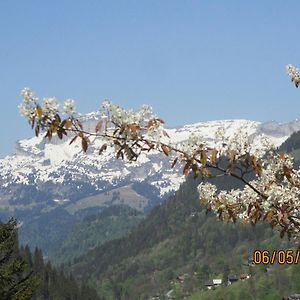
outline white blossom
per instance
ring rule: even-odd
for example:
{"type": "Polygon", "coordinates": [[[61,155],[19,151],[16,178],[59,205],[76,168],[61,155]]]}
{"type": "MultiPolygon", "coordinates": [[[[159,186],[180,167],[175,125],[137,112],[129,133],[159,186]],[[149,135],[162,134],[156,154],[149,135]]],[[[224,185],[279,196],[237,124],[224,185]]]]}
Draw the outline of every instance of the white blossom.
{"type": "MultiPolygon", "coordinates": [[[[102,104],[100,111],[101,115],[101,119],[105,120],[109,128],[117,126],[134,125],[132,124],[138,125],[139,129],[139,134],[144,134],[145,138],[148,138],[159,143],[160,139],[164,136],[163,132],[164,130],[162,122],[154,122],[152,127],[148,128],[147,127],[149,120],[157,118],[153,113],[151,107],[147,105],[143,105],[139,110],[135,111],[131,109],[124,109],[108,100],[105,100],[102,104]]],[[[131,140],[133,132],[128,128],[121,133],[121,137],[126,139],[129,143],[131,140]]]]}
{"type": "Polygon", "coordinates": [[[22,96],[24,103],[29,104],[31,102],[37,102],[38,99],[37,99],[32,91],[28,88],[23,88],[20,93],[21,97],[22,96]]]}
{"type": "Polygon", "coordinates": [[[20,114],[26,118],[26,119],[31,120],[32,116],[34,115],[35,109],[35,108],[29,105],[24,102],[25,103],[23,103],[18,106],[20,114]]]}
{"type": "Polygon", "coordinates": [[[186,153],[190,156],[192,156],[194,152],[200,149],[204,149],[205,148],[204,146],[205,142],[203,136],[202,136],[199,134],[191,133],[193,134],[190,134],[187,140],[183,142],[178,143],[176,146],[176,148],[186,153]]]}
{"type": "Polygon", "coordinates": [[[154,117],[151,107],[146,105],[143,105],[139,110],[135,111],[131,110],[132,109],[127,110],[117,105],[114,105],[111,101],[107,100],[105,100],[102,104],[101,113],[102,111],[102,116],[107,116],[113,122],[117,124],[140,124],[141,126],[145,125],[148,120],[153,117],[154,117]]]}
{"type": "Polygon", "coordinates": [[[290,64],[289,63],[286,67],[287,74],[290,76],[292,82],[294,82],[296,87],[298,87],[300,83],[300,73],[299,69],[290,64]]]}
{"type": "Polygon", "coordinates": [[[75,101],[72,99],[68,99],[64,101],[63,112],[70,115],[74,115],[76,112],[75,105],[75,101]]]}
{"type": "Polygon", "coordinates": [[[18,107],[21,115],[25,117],[26,119],[31,120],[34,115],[36,103],[38,99],[37,99],[32,91],[28,88],[23,88],[25,89],[22,89],[20,94],[23,98],[23,101],[18,107]]]}
{"type": "Polygon", "coordinates": [[[216,132],[215,134],[215,138],[219,140],[220,140],[225,143],[226,138],[225,134],[226,136],[226,132],[224,127],[219,127],[216,132]]]}
{"type": "Polygon", "coordinates": [[[59,112],[59,106],[60,106],[56,98],[54,97],[45,97],[43,100],[43,107],[42,105],[43,114],[46,115],[51,119],[53,119],[55,115],[59,112]]]}
{"type": "MultiPolygon", "coordinates": [[[[247,222],[264,218],[271,222],[275,221],[275,225],[296,237],[299,232],[299,224],[295,220],[300,219],[300,170],[293,170],[293,159],[286,154],[279,154],[264,135],[260,136],[261,142],[259,147],[254,148],[253,137],[249,136],[247,132],[240,129],[230,137],[222,127],[216,133],[217,141],[216,145],[210,145],[202,136],[193,134],[185,141],[178,144],[172,144],[164,128],[164,122],[153,114],[151,107],[144,105],[138,110],[125,109],[107,100],[104,101],[100,110],[101,119],[100,123],[102,130],[97,131],[117,153],[117,157],[125,155],[129,160],[134,160],[144,151],[162,151],[167,155],[174,153],[180,161],[185,165],[183,174],[188,174],[192,170],[196,176],[215,176],[208,170],[212,168],[216,169],[224,175],[232,175],[245,183],[244,188],[218,191],[216,185],[209,183],[201,183],[198,188],[203,203],[218,214],[221,219],[234,221],[238,219],[247,222]],[[250,172],[256,172],[256,178],[248,182],[243,176],[250,172]],[[221,156],[227,157],[228,166],[223,168],[218,163],[221,156]]],[[[29,89],[25,88],[20,92],[24,102],[19,106],[21,114],[31,121],[36,121],[36,129],[48,130],[47,135],[53,124],[57,127],[56,123],[61,121],[55,115],[60,113],[58,101],[53,97],[44,98],[42,106],[38,105],[37,99],[29,89]]],[[[286,69],[297,87],[300,82],[299,70],[289,64],[286,69]]],[[[66,99],[63,105],[63,112],[71,115],[75,113],[75,102],[71,99],[66,99]]]]}
{"type": "MultiPolygon", "coordinates": [[[[250,205],[258,207],[262,216],[266,215],[270,210],[278,219],[283,218],[286,207],[289,207],[289,215],[300,217],[299,206],[300,208],[300,190],[299,186],[300,180],[300,171],[293,171],[293,159],[287,154],[281,155],[272,151],[262,158],[264,167],[261,175],[248,183],[254,188],[248,185],[241,189],[233,189],[229,191],[222,190],[218,192],[217,187],[209,183],[203,183],[199,185],[198,190],[200,194],[200,198],[205,200],[204,202],[214,211],[219,213],[222,208],[222,217],[226,220],[229,216],[228,212],[230,208],[237,219],[250,221],[251,215],[251,209],[249,214],[248,209],[250,205]],[[292,170],[289,174],[290,178],[284,175],[284,170],[292,170]],[[264,198],[254,190],[253,188],[265,196],[264,198]]],[[[293,228],[294,224],[287,219],[288,228],[293,228]]]]}

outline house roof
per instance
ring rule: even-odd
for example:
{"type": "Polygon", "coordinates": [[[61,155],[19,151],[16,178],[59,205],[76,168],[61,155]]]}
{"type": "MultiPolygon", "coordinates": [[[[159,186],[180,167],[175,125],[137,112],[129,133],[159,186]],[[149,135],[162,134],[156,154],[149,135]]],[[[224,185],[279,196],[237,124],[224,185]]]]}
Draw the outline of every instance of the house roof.
{"type": "Polygon", "coordinates": [[[204,285],[207,286],[213,286],[214,285],[213,280],[209,280],[207,281],[206,281],[204,285]]]}
{"type": "Polygon", "coordinates": [[[231,275],[229,276],[228,277],[228,281],[237,281],[238,279],[239,278],[235,275],[231,275]]]}
{"type": "Polygon", "coordinates": [[[214,279],[212,280],[214,285],[217,285],[222,284],[222,279],[214,279]]]}

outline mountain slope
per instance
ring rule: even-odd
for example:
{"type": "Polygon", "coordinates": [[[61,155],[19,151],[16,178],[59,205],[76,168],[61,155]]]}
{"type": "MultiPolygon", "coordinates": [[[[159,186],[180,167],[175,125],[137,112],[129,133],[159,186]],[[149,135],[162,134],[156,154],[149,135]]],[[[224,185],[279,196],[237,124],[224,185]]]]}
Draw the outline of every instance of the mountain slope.
{"type": "Polygon", "coordinates": [[[116,239],[125,236],[143,220],[144,215],[136,210],[126,206],[119,205],[117,206],[112,206],[105,209],[98,214],[86,216],[83,220],[78,220],[73,223],[69,231],[66,235],[62,243],[56,245],[56,249],[49,254],[51,261],[56,264],[67,262],[85,253],[89,250],[101,245],[108,241],[116,239]]]}
{"type": "MultiPolygon", "coordinates": [[[[50,143],[40,136],[18,142],[15,154],[0,160],[0,218],[4,220],[14,214],[20,222],[20,238],[22,243],[40,247],[48,255],[62,244],[74,222],[86,215],[96,213],[108,207],[116,205],[126,205],[143,212],[148,212],[155,206],[163,202],[168,196],[178,189],[180,183],[184,181],[180,167],[174,169],[170,168],[171,163],[168,158],[159,153],[153,153],[142,156],[138,162],[128,162],[115,159],[114,151],[107,151],[102,156],[97,155],[97,149],[102,143],[101,139],[96,141],[91,145],[87,154],[82,154],[80,145],[75,143],[70,146],[67,140],[60,141],[54,138],[50,143]]],[[[265,134],[277,145],[281,144],[290,134],[300,127],[300,121],[285,124],[269,123],[262,123],[245,120],[227,120],[199,123],[167,130],[173,142],[185,141],[190,134],[201,135],[206,140],[213,144],[215,133],[219,128],[224,128],[229,136],[239,129],[245,130],[254,137],[254,146],[259,147],[258,137],[265,134]]],[[[90,114],[82,117],[84,126],[87,130],[93,130],[99,116],[95,114],[90,114]]]]}
{"type": "MultiPolygon", "coordinates": [[[[85,255],[74,260],[70,269],[76,274],[92,283],[105,299],[149,299],[154,296],[158,299],[164,299],[169,291],[175,299],[182,299],[198,290],[191,299],[275,299],[299,292],[300,282],[300,269],[297,265],[271,266],[271,273],[266,274],[265,269],[263,265],[252,268],[246,265],[247,259],[252,256],[254,249],[269,250],[296,248],[286,240],[282,240],[269,226],[260,224],[255,227],[241,224],[225,224],[216,220],[216,217],[205,213],[198,200],[199,196],[196,187],[199,181],[188,178],[187,182],[183,183],[175,195],[161,205],[153,209],[146,219],[127,237],[109,242],[90,251],[85,255]],[[246,282],[240,282],[235,286],[229,287],[225,286],[214,291],[207,291],[204,285],[205,281],[215,278],[227,279],[228,274],[241,274],[248,273],[252,274],[252,278],[246,282]],[[184,278],[183,283],[180,278],[184,278]]],[[[297,142],[299,134],[295,133],[281,146],[280,151],[298,150],[297,142]],[[290,150],[286,145],[294,145],[290,150]]],[[[239,186],[238,182],[229,177],[225,177],[220,181],[216,182],[220,188],[233,188],[239,186]]]]}
{"type": "MultiPolygon", "coordinates": [[[[86,154],[82,153],[79,140],[70,146],[68,140],[59,141],[56,137],[50,143],[41,136],[17,142],[16,153],[0,160],[0,210],[26,209],[41,205],[45,207],[63,206],[67,208],[79,200],[91,196],[96,196],[100,198],[105,198],[105,192],[122,187],[132,188],[131,183],[147,185],[149,191],[146,198],[143,194],[136,193],[137,202],[144,202],[140,208],[125,197],[123,203],[141,210],[148,210],[170,194],[177,190],[183,179],[180,169],[170,169],[171,161],[159,153],[153,153],[142,155],[137,162],[128,162],[115,159],[115,155],[111,149],[101,155],[97,155],[98,149],[104,143],[99,139],[94,141],[86,154]]],[[[291,134],[300,128],[300,120],[286,124],[266,123],[244,120],[224,120],[199,123],[184,126],[167,130],[172,142],[180,142],[186,140],[191,133],[202,136],[204,140],[213,144],[215,139],[215,132],[220,128],[225,128],[227,135],[232,135],[238,129],[242,129],[255,137],[267,135],[275,145],[280,145],[291,134]]],[[[81,117],[85,129],[93,131],[99,117],[95,112],[81,117]]],[[[100,206],[110,206],[109,200],[103,201],[100,206]]],[[[256,137],[253,144],[257,143],[258,139],[256,137]]]]}
{"type": "Polygon", "coordinates": [[[279,239],[268,226],[259,225],[255,227],[238,224],[225,224],[216,220],[216,216],[207,215],[199,204],[196,183],[192,178],[181,186],[176,195],[161,205],[153,209],[147,218],[127,237],[109,242],[90,251],[84,256],[74,259],[70,269],[74,274],[89,281],[105,299],[149,299],[157,295],[162,300],[170,289],[177,289],[179,299],[183,299],[183,295],[191,294],[193,290],[204,288],[204,281],[213,278],[223,278],[228,272],[239,274],[249,272],[248,267],[244,266],[248,257],[252,255],[254,249],[265,249],[269,247],[280,250],[288,245],[287,241],[279,239]],[[182,276],[186,278],[185,284],[181,286],[178,281],[182,276]]]}

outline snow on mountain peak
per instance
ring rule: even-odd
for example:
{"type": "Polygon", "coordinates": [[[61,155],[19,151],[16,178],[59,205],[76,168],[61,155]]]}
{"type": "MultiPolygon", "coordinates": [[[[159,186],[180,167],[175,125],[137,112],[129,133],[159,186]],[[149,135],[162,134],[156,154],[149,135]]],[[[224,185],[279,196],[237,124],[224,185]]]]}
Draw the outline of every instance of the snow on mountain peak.
{"type": "MultiPolygon", "coordinates": [[[[80,146],[80,140],[70,145],[67,139],[61,141],[56,138],[49,142],[40,136],[26,139],[17,142],[16,153],[0,160],[0,207],[14,203],[19,204],[31,197],[35,201],[46,201],[50,199],[68,199],[75,201],[81,198],[120,186],[125,186],[134,182],[146,184],[152,187],[152,192],[160,197],[176,190],[184,179],[180,169],[170,169],[171,163],[168,158],[159,153],[143,154],[137,162],[129,162],[115,159],[115,154],[109,150],[100,156],[96,154],[99,147],[103,142],[97,140],[91,145],[87,154],[83,153],[80,146]]],[[[172,142],[181,142],[187,139],[190,134],[200,135],[207,141],[214,143],[216,131],[220,128],[224,128],[227,135],[233,135],[239,128],[255,137],[266,135],[277,147],[283,142],[294,132],[300,130],[300,121],[283,124],[279,124],[275,122],[264,123],[248,120],[221,120],[215,121],[203,122],[187,125],[177,128],[171,128],[167,129],[172,142]]],[[[79,116],[85,129],[92,132],[100,116],[97,112],[79,116]]]]}

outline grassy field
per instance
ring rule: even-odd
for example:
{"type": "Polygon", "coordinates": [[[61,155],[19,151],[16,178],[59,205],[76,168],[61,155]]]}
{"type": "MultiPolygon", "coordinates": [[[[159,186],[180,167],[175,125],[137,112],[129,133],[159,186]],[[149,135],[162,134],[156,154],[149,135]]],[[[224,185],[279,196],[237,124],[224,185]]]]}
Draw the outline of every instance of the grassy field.
{"type": "Polygon", "coordinates": [[[148,204],[149,200],[143,196],[138,194],[132,189],[131,185],[118,188],[92,196],[87,197],[80,200],[65,207],[65,208],[69,213],[73,214],[78,211],[84,209],[91,207],[104,207],[112,205],[122,204],[127,205],[140,211],[143,211],[148,204]]]}

